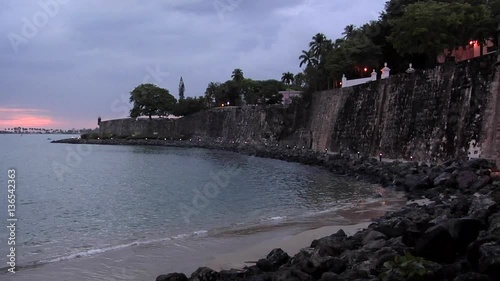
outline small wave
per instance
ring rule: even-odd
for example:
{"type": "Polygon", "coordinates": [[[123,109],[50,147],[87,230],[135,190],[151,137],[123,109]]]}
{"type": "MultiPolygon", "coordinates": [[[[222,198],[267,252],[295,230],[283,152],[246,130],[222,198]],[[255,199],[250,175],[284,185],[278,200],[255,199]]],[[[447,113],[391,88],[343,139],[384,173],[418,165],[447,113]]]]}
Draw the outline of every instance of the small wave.
{"type": "Polygon", "coordinates": [[[261,220],[262,222],[275,221],[281,221],[287,219],[287,216],[273,216],[275,217],[265,218],[261,220]]]}
{"type": "Polygon", "coordinates": [[[135,241],[130,243],[123,244],[88,250],[82,251],[65,256],[61,256],[35,262],[24,266],[18,267],[19,269],[24,268],[31,268],[41,266],[46,264],[58,262],[71,260],[79,258],[89,257],[110,251],[117,250],[134,246],[143,245],[161,242],[187,238],[192,237],[199,237],[206,236],[209,232],[206,230],[199,230],[191,233],[185,234],[181,234],[171,237],[162,238],[158,239],[152,239],[139,241],[135,241]]]}

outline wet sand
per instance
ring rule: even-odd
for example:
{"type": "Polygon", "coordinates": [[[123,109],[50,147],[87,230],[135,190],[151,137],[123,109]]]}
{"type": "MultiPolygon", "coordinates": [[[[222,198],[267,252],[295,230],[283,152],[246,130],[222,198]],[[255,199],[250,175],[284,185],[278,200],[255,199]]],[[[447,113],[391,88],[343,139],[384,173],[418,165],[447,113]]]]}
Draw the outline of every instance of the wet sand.
{"type": "Polygon", "coordinates": [[[255,264],[256,261],[264,257],[274,248],[281,248],[291,256],[292,256],[299,252],[303,247],[308,247],[313,240],[319,238],[333,234],[342,229],[346,232],[347,235],[351,235],[368,226],[371,222],[365,222],[351,225],[335,226],[328,226],[306,231],[278,239],[272,239],[261,242],[244,249],[218,256],[208,262],[207,266],[217,271],[229,269],[238,269],[255,264]]]}
{"type": "Polygon", "coordinates": [[[402,194],[392,193],[376,200],[355,202],[354,207],[342,209],[317,215],[312,217],[281,221],[238,229],[229,229],[210,233],[205,237],[193,237],[133,246],[85,257],[51,263],[31,268],[23,269],[15,274],[0,274],[0,281],[34,281],[42,280],[63,281],[76,279],[84,281],[138,280],[149,281],[155,280],[158,275],[173,272],[182,272],[189,276],[195,270],[201,266],[208,266],[216,270],[235,268],[242,268],[246,265],[252,265],[248,261],[255,261],[266,256],[273,248],[283,248],[291,257],[302,248],[309,246],[314,239],[330,235],[342,229],[348,234],[353,234],[357,231],[368,226],[373,218],[377,218],[389,211],[398,210],[407,203],[402,194]]]}

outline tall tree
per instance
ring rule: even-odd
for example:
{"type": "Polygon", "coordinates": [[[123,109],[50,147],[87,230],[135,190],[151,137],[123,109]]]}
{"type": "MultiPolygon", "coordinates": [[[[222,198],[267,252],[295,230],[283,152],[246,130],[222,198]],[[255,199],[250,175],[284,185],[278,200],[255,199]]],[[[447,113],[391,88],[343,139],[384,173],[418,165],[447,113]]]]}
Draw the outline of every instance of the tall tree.
{"type": "Polygon", "coordinates": [[[130,94],[130,100],[133,104],[133,107],[130,112],[130,117],[135,118],[139,116],[149,116],[149,119],[152,119],[152,116],[156,115],[161,116],[168,116],[172,111],[176,103],[176,99],[170,94],[168,90],[164,89],[152,84],[141,84],[135,88],[130,94]]]}
{"type": "Polygon", "coordinates": [[[185,90],[185,85],[182,77],[180,78],[179,87],[179,100],[182,100],[186,97],[184,96],[185,90]]]}
{"type": "Polygon", "coordinates": [[[291,85],[293,83],[294,79],[294,74],[290,72],[284,72],[282,75],[281,81],[285,84],[287,85],[291,85]]]}
{"type": "Polygon", "coordinates": [[[237,68],[238,69],[233,70],[231,77],[232,77],[233,81],[239,82],[243,81],[244,77],[243,72],[241,69],[237,68]]]}
{"type": "Polygon", "coordinates": [[[299,57],[300,62],[299,67],[301,67],[304,65],[309,66],[318,64],[315,58],[313,56],[310,51],[308,51],[302,50],[302,54],[299,57]]]}
{"type": "Polygon", "coordinates": [[[207,87],[205,93],[205,98],[206,104],[208,107],[212,107],[216,105],[216,101],[217,91],[219,91],[221,84],[216,82],[210,82],[207,87]]]}
{"type": "Polygon", "coordinates": [[[319,65],[322,61],[327,52],[329,52],[332,48],[332,41],[328,39],[327,38],[323,33],[317,33],[316,35],[312,37],[312,41],[309,44],[310,49],[309,51],[317,61],[319,65]]]}
{"type": "Polygon", "coordinates": [[[388,40],[400,54],[425,54],[428,58],[428,65],[434,64],[436,57],[446,49],[451,50],[456,47],[466,45],[475,35],[479,27],[476,23],[484,21],[492,15],[484,5],[473,6],[465,1],[449,1],[451,3],[430,1],[415,2],[405,7],[404,14],[400,17],[395,19],[389,20],[392,30],[388,40]]]}

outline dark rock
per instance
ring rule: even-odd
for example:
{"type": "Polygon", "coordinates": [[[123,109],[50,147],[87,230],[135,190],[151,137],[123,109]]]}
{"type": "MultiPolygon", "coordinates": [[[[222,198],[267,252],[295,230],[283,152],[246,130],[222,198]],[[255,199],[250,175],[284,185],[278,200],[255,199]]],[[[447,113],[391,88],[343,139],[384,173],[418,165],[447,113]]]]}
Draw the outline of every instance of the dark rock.
{"type": "Polygon", "coordinates": [[[418,240],[423,234],[423,232],[417,229],[416,225],[412,225],[405,231],[404,232],[402,236],[402,241],[406,246],[413,247],[415,246],[418,240]]]}
{"type": "Polygon", "coordinates": [[[254,270],[255,266],[253,267],[248,268],[245,270],[238,270],[234,269],[228,270],[221,270],[219,273],[219,281],[231,281],[240,280],[246,277],[251,276],[255,273],[261,277],[261,280],[271,280],[272,278],[269,274],[263,273],[257,270],[254,270]]]}
{"type": "Polygon", "coordinates": [[[417,242],[415,248],[416,254],[432,261],[439,262],[453,262],[456,256],[453,241],[451,236],[445,227],[441,226],[435,226],[427,230],[424,234],[417,242]]]}
{"type": "Polygon", "coordinates": [[[346,268],[346,261],[338,258],[330,257],[320,257],[314,254],[314,256],[302,262],[300,268],[302,271],[307,273],[314,277],[318,278],[325,272],[332,272],[338,274],[343,272],[346,268]]]}
{"type": "Polygon", "coordinates": [[[370,242],[381,239],[386,239],[386,236],[380,232],[376,231],[372,231],[368,233],[363,240],[362,243],[364,245],[368,244],[370,242]]]}
{"type": "Polygon", "coordinates": [[[500,212],[497,212],[489,217],[488,224],[488,231],[490,234],[491,235],[495,236],[500,237],[500,212]]]}
{"type": "Polygon", "coordinates": [[[470,206],[470,200],[463,196],[461,196],[457,198],[451,203],[450,209],[453,214],[458,217],[464,217],[464,216],[468,215],[469,210],[470,206]]]}
{"type": "Polygon", "coordinates": [[[273,276],[272,281],[312,281],[313,279],[311,276],[299,270],[291,268],[287,268],[279,271],[273,276]]]}
{"type": "Polygon", "coordinates": [[[367,249],[372,250],[376,250],[385,247],[387,243],[386,240],[382,239],[378,239],[380,240],[374,240],[364,245],[364,248],[367,249]]]}
{"type": "Polygon", "coordinates": [[[460,168],[460,164],[458,162],[454,161],[454,162],[450,164],[445,168],[445,172],[449,172],[452,173],[460,168]]]}
{"type": "Polygon", "coordinates": [[[395,218],[385,219],[380,219],[378,225],[375,229],[390,238],[402,236],[406,229],[408,229],[412,223],[411,221],[406,218],[402,217],[393,217],[395,218]]]}
{"type": "Polygon", "coordinates": [[[186,275],[182,273],[169,273],[171,274],[161,275],[156,278],[156,281],[188,281],[188,279],[186,275]]]}
{"type": "Polygon", "coordinates": [[[318,249],[321,256],[337,256],[346,250],[354,249],[356,245],[354,241],[346,238],[343,236],[330,235],[332,236],[324,237],[312,242],[311,247],[318,249]]]}
{"type": "Polygon", "coordinates": [[[207,267],[200,267],[195,271],[191,274],[190,281],[217,281],[219,277],[219,273],[207,267]]]}
{"type": "Polygon", "coordinates": [[[290,258],[288,254],[281,249],[279,248],[275,248],[277,249],[274,249],[269,253],[265,259],[260,259],[256,264],[258,268],[264,271],[273,271],[277,270],[280,266],[288,262],[290,258]]]}
{"type": "Polygon", "coordinates": [[[472,184],[471,189],[476,192],[486,186],[491,182],[491,178],[489,176],[485,175],[481,176],[472,184]]]}
{"type": "Polygon", "coordinates": [[[343,279],[340,280],[352,280],[365,279],[369,279],[370,277],[369,273],[365,271],[352,269],[354,270],[350,270],[346,271],[339,276],[343,279]]]}
{"type": "Polygon", "coordinates": [[[455,179],[450,172],[446,172],[442,173],[434,179],[434,186],[440,186],[451,187],[455,185],[456,183],[455,179]]]}
{"type": "Polygon", "coordinates": [[[321,277],[319,280],[320,281],[341,281],[340,277],[336,274],[332,272],[325,272],[321,277]]]}
{"type": "Polygon", "coordinates": [[[480,274],[475,272],[467,272],[456,277],[453,281],[493,281],[486,275],[480,274]]]}
{"type": "Polygon", "coordinates": [[[468,214],[470,217],[475,218],[481,220],[485,224],[486,224],[489,216],[494,213],[497,209],[497,203],[489,196],[476,193],[473,197],[468,214]]]}
{"type": "Polygon", "coordinates": [[[484,244],[494,242],[499,238],[492,236],[481,237],[481,234],[480,237],[475,241],[471,243],[468,247],[466,255],[468,261],[471,265],[473,268],[477,269],[478,267],[479,260],[480,254],[480,247],[484,244]]]}
{"type": "Polygon", "coordinates": [[[480,245],[479,251],[478,270],[482,273],[489,275],[493,280],[500,280],[500,245],[494,242],[489,242],[491,243],[487,243],[480,245]]]}
{"type": "Polygon", "coordinates": [[[340,256],[341,259],[346,261],[349,266],[366,261],[369,257],[370,253],[372,253],[372,251],[367,249],[362,248],[360,249],[354,250],[350,250],[343,252],[340,256]]]}
{"type": "Polygon", "coordinates": [[[427,175],[419,175],[407,174],[405,178],[405,185],[409,191],[426,189],[432,187],[432,183],[430,179],[427,175]]]}
{"type": "Polygon", "coordinates": [[[465,164],[466,167],[469,167],[473,169],[492,169],[496,166],[494,161],[485,159],[470,159],[472,160],[468,160],[465,164]]]}
{"type": "Polygon", "coordinates": [[[480,231],[483,227],[482,222],[476,219],[466,218],[461,218],[457,219],[451,219],[446,223],[446,227],[448,231],[453,239],[456,248],[458,252],[464,253],[470,243],[476,240],[480,231]]]}
{"type": "Polygon", "coordinates": [[[456,180],[459,188],[463,190],[463,189],[467,189],[471,187],[473,183],[477,180],[477,176],[475,172],[471,171],[460,171],[457,176],[456,180]]]}

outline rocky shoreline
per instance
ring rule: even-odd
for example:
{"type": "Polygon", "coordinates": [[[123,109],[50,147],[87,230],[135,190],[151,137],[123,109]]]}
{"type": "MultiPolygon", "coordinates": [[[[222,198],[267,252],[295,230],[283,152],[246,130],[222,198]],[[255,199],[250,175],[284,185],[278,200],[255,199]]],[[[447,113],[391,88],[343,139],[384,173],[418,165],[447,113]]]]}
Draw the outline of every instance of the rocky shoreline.
{"type": "Polygon", "coordinates": [[[346,280],[381,280],[385,281],[414,280],[494,281],[500,279],[500,178],[493,163],[482,158],[468,161],[450,160],[440,165],[411,162],[382,162],[368,157],[323,153],[295,147],[286,147],[274,145],[256,145],[202,141],[140,140],[92,140],[71,139],[53,142],[58,143],[132,145],[146,145],[207,148],[216,149],[325,167],[334,172],[381,184],[386,187],[406,191],[409,199],[427,198],[433,203],[426,205],[411,204],[397,212],[389,213],[373,222],[368,228],[349,237],[342,231],[313,241],[311,245],[292,257],[280,249],[274,249],[265,257],[252,266],[243,269],[225,270],[218,272],[202,266],[188,277],[182,273],[174,273],[158,276],[156,281],[179,280],[203,281],[230,280],[271,280],[275,281],[290,280],[304,281],[309,280],[337,281],[346,280]]]}

